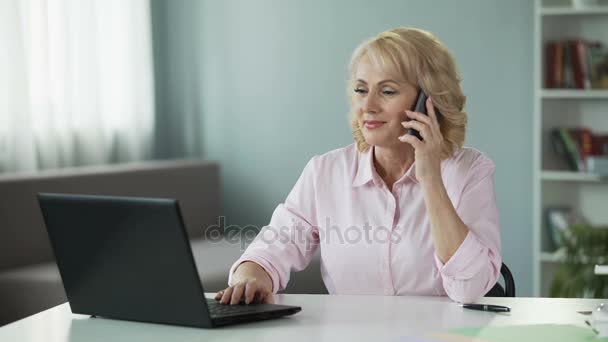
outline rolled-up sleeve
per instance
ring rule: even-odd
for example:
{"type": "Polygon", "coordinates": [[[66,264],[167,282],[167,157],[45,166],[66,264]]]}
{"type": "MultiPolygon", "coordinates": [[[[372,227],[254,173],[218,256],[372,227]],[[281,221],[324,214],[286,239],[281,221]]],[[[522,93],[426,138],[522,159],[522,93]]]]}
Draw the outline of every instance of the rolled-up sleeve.
{"type": "Polygon", "coordinates": [[[315,158],[312,158],[307,165],[283,204],[278,205],[273,214],[269,225],[262,228],[254,240],[248,247],[240,258],[230,267],[228,283],[230,287],[233,283],[233,275],[238,265],[246,261],[251,261],[257,263],[268,273],[272,280],[274,293],[285,288],[289,280],[291,271],[300,271],[306,268],[310,262],[319,244],[318,226],[316,222],[316,205],[315,158]]]}
{"type": "Polygon", "coordinates": [[[444,265],[435,253],[435,262],[441,275],[444,288],[449,297],[458,302],[472,302],[484,296],[495,284],[499,276],[502,262],[498,212],[494,186],[494,177],[495,165],[487,159],[471,168],[465,180],[461,197],[456,208],[457,213],[469,230],[467,236],[455,253],[444,265]]]}

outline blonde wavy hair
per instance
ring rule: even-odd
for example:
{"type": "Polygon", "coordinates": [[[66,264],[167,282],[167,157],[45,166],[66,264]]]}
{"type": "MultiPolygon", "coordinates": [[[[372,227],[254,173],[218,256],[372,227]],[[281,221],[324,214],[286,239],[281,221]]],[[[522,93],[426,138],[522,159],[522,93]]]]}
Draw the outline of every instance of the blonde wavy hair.
{"type": "Polygon", "coordinates": [[[366,151],[371,147],[365,140],[360,128],[353,105],[355,78],[358,64],[363,57],[368,57],[371,63],[394,74],[401,75],[404,81],[417,88],[421,88],[424,92],[432,98],[435,106],[442,114],[440,121],[440,130],[444,139],[444,144],[440,158],[445,159],[452,155],[456,148],[460,148],[464,145],[467,120],[467,114],[463,111],[466,100],[460,85],[462,79],[456,67],[454,59],[444,44],[437,39],[432,33],[416,28],[397,28],[383,32],[372,38],[365,41],[355,49],[349,65],[350,77],[347,88],[351,109],[349,114],[353,131],[353,136],[359,151],[366,151]]]}

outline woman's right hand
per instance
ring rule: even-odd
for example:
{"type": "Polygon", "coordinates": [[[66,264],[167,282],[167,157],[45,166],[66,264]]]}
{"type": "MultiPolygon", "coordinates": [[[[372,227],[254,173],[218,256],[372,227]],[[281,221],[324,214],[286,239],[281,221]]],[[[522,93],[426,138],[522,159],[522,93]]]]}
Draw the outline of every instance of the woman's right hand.
{"type": "Polygon", "coordinates": [[[272,303],[272,281],[270,277],[264,269],[256,263],[247,261],[238,266],[233,275],[233,285],[225,289],[218,292],[214,298],[222,304],[229,304],[233,305],[242,302],[246,304],[255,303],[272,303]]]}

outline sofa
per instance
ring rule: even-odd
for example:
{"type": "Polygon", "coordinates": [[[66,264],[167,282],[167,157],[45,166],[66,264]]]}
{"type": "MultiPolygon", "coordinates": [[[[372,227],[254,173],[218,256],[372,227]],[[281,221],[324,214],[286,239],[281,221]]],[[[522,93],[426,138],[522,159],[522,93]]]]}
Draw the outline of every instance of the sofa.
{"type": "MultiPolygon", "coordinates": [[[[200,277],[206,292],[214,292],[226,286],[228,268],[241,255],[243,246],[239,243],[230,242],[226,239],[205,239],[204,229],[217,224],[222,215],[220,185],[220,168],[216,163],[197,160],[168,160],[90,167],[71,168],[26,174],[0,175],[0,326],[28,316],[65,302],[66,298],[36,198],[36,192],[50,192],[107,195],[175,198],[179,201],[200,277]]],[[[305,271],[294,274],[285,293],[327,293],[320,277],[318,253],[305,271]]]]}

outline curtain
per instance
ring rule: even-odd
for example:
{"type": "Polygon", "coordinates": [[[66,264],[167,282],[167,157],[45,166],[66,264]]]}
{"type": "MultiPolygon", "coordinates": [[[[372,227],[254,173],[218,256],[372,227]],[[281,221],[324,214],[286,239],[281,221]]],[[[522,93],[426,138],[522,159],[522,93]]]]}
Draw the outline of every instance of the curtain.
{"type": "Polygon", "coordinates": [[[41,169],[140,160],[150,158],[153,150],[154,118],[154,86],[150,8],[148,0],[0,0],[0,171],[32,171],[41,169]]]}

